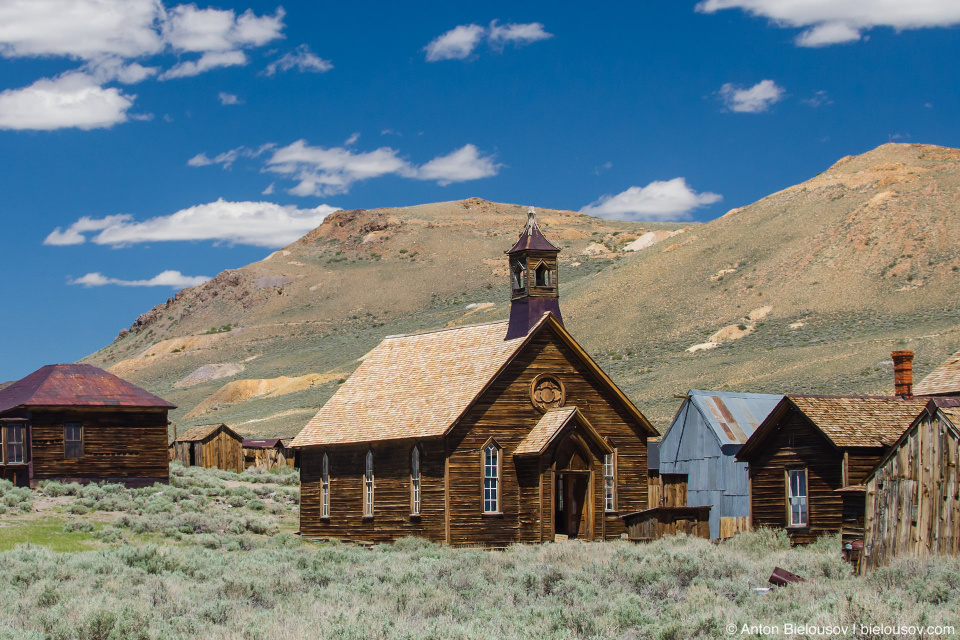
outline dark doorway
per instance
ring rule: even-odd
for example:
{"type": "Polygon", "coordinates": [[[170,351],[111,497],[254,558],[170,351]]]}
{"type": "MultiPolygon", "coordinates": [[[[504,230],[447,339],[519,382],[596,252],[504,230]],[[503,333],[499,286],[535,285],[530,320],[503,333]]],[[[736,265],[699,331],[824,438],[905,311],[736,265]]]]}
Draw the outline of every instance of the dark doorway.
{"type": "Polygon", "coordinates": [[[188,443],[189,462],[189,466],[196,466],[196,455],[195,448],[199,445],[196,443],[188,443]]]}
{"type": "Polygon", "coordinates": [[[555,458],[556,462],[555,513],[555,533],[568,536],[571,540],[587,533],[581,530],[584,526],[584,517],[589,493],[590,475],[589,455],[583,449],[581,444],[575,438],[568,438],[558,447],[555,458]]]}

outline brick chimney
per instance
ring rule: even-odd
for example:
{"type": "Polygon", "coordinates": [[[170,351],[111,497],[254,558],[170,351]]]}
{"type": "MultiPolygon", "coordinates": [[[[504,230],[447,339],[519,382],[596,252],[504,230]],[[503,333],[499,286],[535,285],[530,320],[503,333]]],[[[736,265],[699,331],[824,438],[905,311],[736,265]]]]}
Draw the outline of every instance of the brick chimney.
{"type": "Polygon", "coordinates": [[[915,355],[913,351],[893,351],[891,354],[894,364],[894,375],[895,395],[904,397],[909,399],[913,397],[912,380],[913,376],[912,361],[915,355]]]}

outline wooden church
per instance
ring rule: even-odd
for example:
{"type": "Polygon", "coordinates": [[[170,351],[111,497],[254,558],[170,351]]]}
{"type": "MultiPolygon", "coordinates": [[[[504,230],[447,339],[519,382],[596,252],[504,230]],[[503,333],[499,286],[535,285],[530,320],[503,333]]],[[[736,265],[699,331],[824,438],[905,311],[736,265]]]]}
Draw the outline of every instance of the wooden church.
{"type": "Polygon", "coordinates": [[[658,435],[652,425],[564,328],[559,306],[558,249],[543,236],[531,208],[523,233],[508,253],[512,306],[509,320],[385,338],[291,443],[301,451],[301,531],[304,536],[388,542],[404,536],[420,536],[453,545],[503,546],[511,543],[553,541],[558,536],[596,540],[618,538],[626,531],[620,515],[648,508],[647,437],[658,435]]]}

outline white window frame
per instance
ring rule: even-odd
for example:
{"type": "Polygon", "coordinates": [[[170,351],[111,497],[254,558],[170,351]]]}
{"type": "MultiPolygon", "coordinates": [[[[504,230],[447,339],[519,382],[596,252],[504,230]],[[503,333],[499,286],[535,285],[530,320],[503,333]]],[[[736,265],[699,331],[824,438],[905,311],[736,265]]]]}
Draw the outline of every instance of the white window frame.
{"type": "Polygon", "coordinates": [[[84,427],[82,423],[78,422],[64,422],[64,459],[82,459],[85,453],[84,450],[84,427]],[[69,443],[79,443],[79,455],[69,455],[68,448],[69,443]],[[70,428],[76,428],[79,432],[79,439],[74,439],[68,440],[68,436],[70,428]]]}
{"type": "Polygon", "coordinates": [[[0,438],[2,438],[2,451],[0,451],[0,462],[7,464],[26,464],[26,422],[7,422],[2,424],[2,434],[0,434],[0,438]],[[11,448],[15,446],[19,446],[19,457],[14,459],[10,452],[11,448]],[[11,442],[11,435],[16,430],[19,434],[19,442],[11,442]]]}
{"type": "Polygon", "coordinates": [[[808,473],[806,468],[801,469],[790,469],[786,470],[787,492],[787,517],[788,527],[809,527],[809,500],[808,473]],[[794,506],[798,507],[798,521],[794,519],[794,506]],[[797,479],[796,486],[794,480],[797,479]]]}
{"type": "Polygon", "coordinates": [[[616,491],[616,449],[612,452],[604,455],[604,506],[606,512],[615,512],[617,508],[616,503],[617,492],[616,491]]]}
{"type": "Polygon", "coordinates": [[[321,518],[329,518],[330,514],[330,493],[329,470],[329,461],[328,454],[325,452],[322,457],[321,468],[321,518]]]}
{"type": "Polygon", "coordinates": [[[495,441],[489,441],[481,451],[481,461],[483,481],[482,486],[482,506],[484,514],[501,514],[501,499],[500,483],[502,464],[502,451],[495,441]]]}
{"type": "Polygon", "coordinates": [[[411,516],[419,516],[421,509],[421,454],[418,446],[414,446],[411,452],[411,516]]]}
{"type": "Polygon", "coordinates": [[[365,457],[364,489],[363,498],[363,516],[366,518],[372,518],[374,513],[374,481],[373,452],[371,448],[367,453],[365,457]]]}

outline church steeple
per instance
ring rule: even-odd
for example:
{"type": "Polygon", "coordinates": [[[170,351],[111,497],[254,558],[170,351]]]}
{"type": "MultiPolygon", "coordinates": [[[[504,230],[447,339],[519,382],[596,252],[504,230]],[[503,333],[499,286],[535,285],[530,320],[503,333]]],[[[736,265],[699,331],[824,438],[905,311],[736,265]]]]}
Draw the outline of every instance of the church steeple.
{"type": "Polygon", "coordinates": [[[506,339],[525,336],[546,312],[551,312],[562,324],[562,319],[559,306],[559,287],[558,256],[560,249],[548,241],[538,226],[534,208],[530,206],[526,225],[515,245],[507,251],[511,286],[511,314],[506,339]]]}

